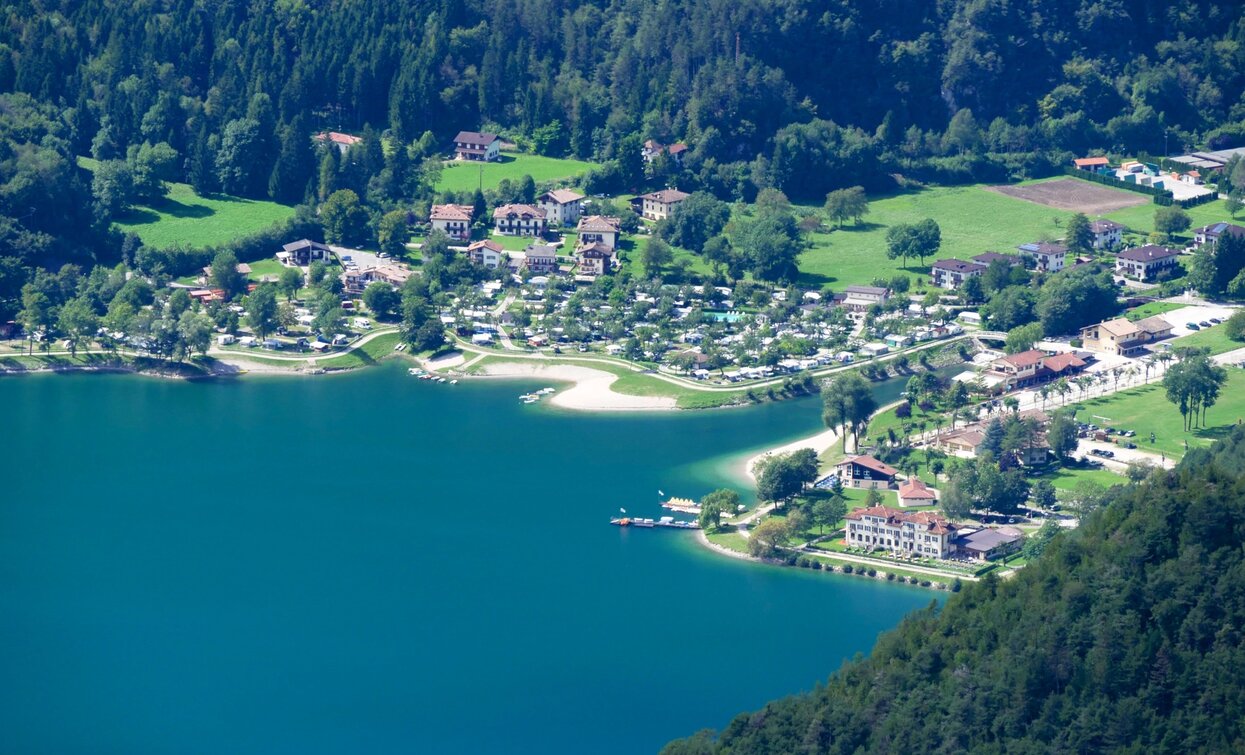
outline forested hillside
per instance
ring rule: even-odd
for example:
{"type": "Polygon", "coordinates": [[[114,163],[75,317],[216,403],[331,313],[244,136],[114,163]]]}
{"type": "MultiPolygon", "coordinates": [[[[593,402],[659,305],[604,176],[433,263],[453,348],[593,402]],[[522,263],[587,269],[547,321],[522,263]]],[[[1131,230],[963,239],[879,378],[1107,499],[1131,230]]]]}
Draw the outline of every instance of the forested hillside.
{"type": "Polygon", "coordinates": [[[1041,558],[1004,583],[990,577],[952,597],[941,611],[925,610],[882,637],[870,657],[849,664],[813,693],[776,702],[731,721],[716,741],[706,732],[667,746],[666,755],[693,753],[1026,752],[1240,752],[1245,746],[1245,638],[1245,475],[1245,429],[1238,427],[1228,439],[1209,449],[1190,452],[1175,472],[1158,473],[1134,488],[1114,488],[1104,509],[1073,532],[1056,537],[1041,558]]]}
{"type": "MultiPolygon", "coordinates": [[[[1061,153],[1098,147],[1161,152],[1166,128],[1172,145],[1224,142],[1245,134],[1245,26],[1240,3],[1187,0],[840,0],[830,3],[813,0],[614,0],[608,3],[549,0],[444,0],[440,3],[341,2],[297,0],[168,0],[56,2],[11,2],[0,32],[0,91],[14,89],[64,109],[73,151],[106,159],[124,155],[130,145],[165,142],[181,155],[188,175],[222,149],[239,149],[238,172],[223,188],[242,194],[266,193],[283,145],[293,161],[296,141],[322,126],[357,132],[367,126],[410,144],[429,130],[442,142],[460,130],[491,124],[545,152],[603,161],[623,158],[600,183],[638,189],[628,163],[640,138],[684,139],[693,147],[682,183],[707,188],[729,199],[771,184],[795,196],[819,197],[834,186],[879,183],[878,158],[891,165],[949,157],[949,175],[1040,171],[1061,153]]],[[[270,187],[273,195],[298,195],[307,176],[300,173],[270,187]]]]}

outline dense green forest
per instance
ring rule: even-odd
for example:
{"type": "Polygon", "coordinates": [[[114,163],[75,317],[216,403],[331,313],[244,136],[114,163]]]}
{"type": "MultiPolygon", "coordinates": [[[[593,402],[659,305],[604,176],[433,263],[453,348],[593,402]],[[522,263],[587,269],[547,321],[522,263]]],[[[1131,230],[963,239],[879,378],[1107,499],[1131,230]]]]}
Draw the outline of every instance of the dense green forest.
{"type": "Polygon", "coordinates": [[[1238,426],[1230,436],[1211,448],[1191,451],[1175,471],[1156,473],[1138,486],[1112,488],[1104,507],[1077,530],[1056,536],[1039,559],[1005,582],[991,576],[953,596],[940,611],[932,606],[881,637],[869,658],[849,663],[812,693],[779,701],[733,719],[716,739],[709,731],[668,745],[666,755],[714,753],[1003,752],[1240,752],[1245,746],[1245,691],[1241,669],[1245,667],[1245,474],[1245,428],[1238,426]]]}
{"type": "Polygon", "coordinates": [[[1240,2],[1131,0],[772,0],[618,0],[574,3],[551,0],[443,0],[439,3],[344,2],[327,0],[16,0],[5,5],[0,32],[0,316],[13,317],[36,269],[124,264],[145,273],[186,274],[212,258],[202,249],[147,249],[114,229],[135,208],[161,202],[173,180],[189,183],[198,194],[263,198],[304,208],[289,225],[232,251],[244,262],[280,236],[321,236],[319,205],[350,221],[322,235],[347,244],[368,243],[404,226],[394,212],[418,221],[433,201],[457,201],[478,207],[531,199],[532,181],[464,195],[435,190],[451,138],[458,130],[494,129],[526,151],[591,160],[598,165],[582,179],[589,193],[612,195],[670,185],[729,201],[751,201],[768,188],[819,206],[828,191],[858,185],[873,193],[896,187],[896,176],[925,181],[1007,180],[1051,174],[1073,155],[1097,149],[1129,154],[1245,144],[1245,29],[1240,2]],[[690,145],[681,162],[662,156],[645,166],[639,147],[648,138],[690,145]],[[345,155],[311,138],[327,128],[362,136],[345,155]]]}

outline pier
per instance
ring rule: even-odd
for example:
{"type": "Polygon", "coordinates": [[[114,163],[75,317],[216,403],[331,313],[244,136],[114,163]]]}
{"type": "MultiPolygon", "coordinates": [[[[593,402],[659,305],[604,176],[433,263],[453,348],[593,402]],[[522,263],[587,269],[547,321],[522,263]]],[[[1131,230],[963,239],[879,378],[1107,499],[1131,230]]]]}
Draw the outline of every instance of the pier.
{"type": "Polygon", "coordinates": [[[692,521],[677,521],[668,516],[657,519],[629,517],[611,518],[609,523],[614,526],[649,528],[659,527],[681,529],[700,529],[699,523],[692,521]]]}

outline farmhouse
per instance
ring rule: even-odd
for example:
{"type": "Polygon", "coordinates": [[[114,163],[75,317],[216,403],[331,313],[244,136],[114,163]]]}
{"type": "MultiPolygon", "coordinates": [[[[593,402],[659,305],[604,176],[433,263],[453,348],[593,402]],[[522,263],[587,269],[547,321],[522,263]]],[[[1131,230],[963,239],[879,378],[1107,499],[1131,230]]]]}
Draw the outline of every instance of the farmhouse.
{"type": "Polygon", "coordinates": [[[596,242],[576,248],[575,257],[579,267],[579,273],[583,275],[596,276],[607,274],[612,270],[616,260],[614,248],[600,242],[596,242]]]}
{"type": "Polygon", "coordinates": [[[969,278],[980,275],[986,269],[986,265],[952,258],[935,261],[931,268],[931,281],[937,286],[949,290],[956,290],[969,278]]]}
{"type": "Polygon", "coordinates": [[[505,260],[504,248],[496,242],[487,239],[472,243],[466,249],[466,255],[471,262],[492,269],[499,267],[505,260]]]}
{"type": "Polygon", "coordinates": [[[1018,248],[1022,255],[1031,259],[1036,269],[1040,272],[1048,272],[1053,273],[1063,269],[1068,249],[1062,244],[1042,242],[1022,244],[1018,248]]]}
{"type": "Polygon", "coordinates": [[[669,217],[675,207],[690,195],[676,189],[665,189],[636,197],[632,201],[632,205],[642,217],[652,220],[660,220],[669,217]]]}
{"type": "Polygon", "coordinates": [[[844,487],[875,489],[888,489],[893,487],[898,474],[898,470],[869,455],[861,455],[846,459],[835,466],[835,472],[839,477],[844,487]]]}
{"type": "Polygon", "coordinates": [[[500,140],[496,134],[462,131],[455,138],[455,154],[457,160],[486,161],[493,161],[499,159],[500,140]]]}
{"type": "Polygon", "coordinates": [[[362,141],[361,137],[353,136],[348,134],[332,131],[317,133],[314,138],[319,142],[323,144],[330,144],[339,150],[340,153],[344,154],[354,145],[362,141]]]}
{"type": "Polygon", "coordinates": [[[552,226],[568,225],[579,221],[582,211],[584,195],[569,189],[556,189],[544,193],[537,198],[538,206],[545,211],[548,224],[552,226]]]}
{"type": "Polygon", "coordinates": [[[539,236],[545,232],[547,224],[544,210],[530,205],[520,204],[509,204],[496,208],[493,212],[495,232],[506,235],[516,235],[539,236]]]}
{"type": "Polygon", "coordinates": [[[1144,350],[1146,345],[1172,336],[1173,326],[1161,317],[1155,316],[1134,322],[1123,318],[1118,318],[1083,328],[1081,332],[1081,336],[1084,347],[1090,350],[1126,356],[1132,356],[1144,350]]]}
{"type": "Polygon", "coordinates": [[[578,238],[578,244],[585,245],[599,242],[611,247],[617,247],[618,238],[620,234],[620,218],[597,216],[589,216],[580,219],[576,229],[578,238]]]}
{"type": "Polygon", "coordinates": [[[1245,236],[1245,228],[1228,222],[1219,222],[1196,229],[1194,237],[1196,246],[1215,245],[1222,236],[1228,235],[1240,238],[1245,236]]]}
{"type": "Polygon", "coordinates": [[[894,553],[945,559],[952,551],[951,542],[957,531],[957,526],[934,512],[906,512],[884,506],[855,509],[847,515],[846,540],[848,546],[873,550],[888,550],[894,553]]]}
{"type": "Polygon", "coordinates": [[[276,253],[276,257],[282,265],[304,267],[308,266],[313,262],[329,263],[333,257],[331,250],[327,245],[305,239],[283,245],[282,251],[276,253]]]}
{"type": "Polygon", "coordinates": [[[1093,236],[1092,248],[1101,249],[1112,247],[1121,243],[1124,226],[1114,221],[1106,219],[1099,219],[1090,222],[1090,229],[1093,236]]]}
{"type": "Polygon", "coordinates": [[[1148,245],[1125,250],[1118,255],[1115,264],[1115,273],[1140,281],[1148,281],[1153,280],[1166,271],[1176,267],[1178,263],[1179,251],[1154,245],[1148,245]]]}
{"type": "Polygon", "coordinates": [[[433,229],[445,233],[448,237],[458,240],[466,240],[470,238],[470,229],[474,208],[468,205],[461,205],[445,204],[432,206],[430,216],[430,224],[433,229]]]}

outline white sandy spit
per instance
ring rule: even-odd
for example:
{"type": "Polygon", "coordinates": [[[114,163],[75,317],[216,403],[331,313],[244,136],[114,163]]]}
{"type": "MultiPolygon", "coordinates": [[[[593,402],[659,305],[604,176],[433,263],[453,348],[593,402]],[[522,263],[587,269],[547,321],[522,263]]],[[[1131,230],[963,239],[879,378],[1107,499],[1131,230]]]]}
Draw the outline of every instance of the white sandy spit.
{"type": "Polygon", "coordinates": [[[546,379],[557,382],[571,382],[573,386],[558,392],[550,399],[554,405],[564,408],[586,411],[638,411],[671,410],[676,408],[676,401],[673,397],[653,396],[634,396],[615,392],[609,387],[618,377],[608,372],[575,365],[560,365],[541,363],[497,362],[485,364],[478,375],[493,377],[526,377],[546,379]]]}

